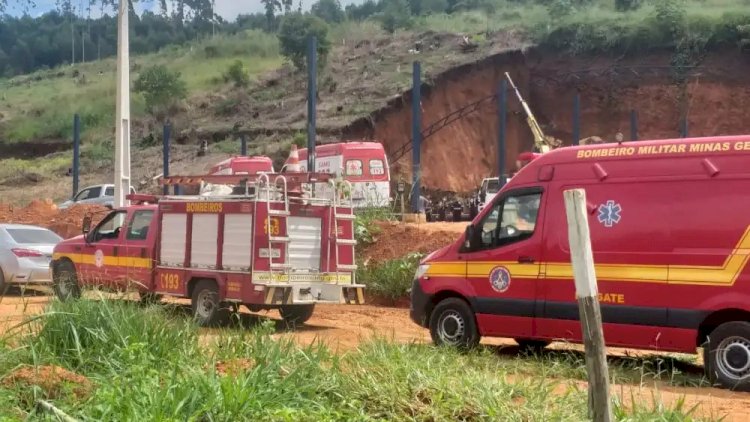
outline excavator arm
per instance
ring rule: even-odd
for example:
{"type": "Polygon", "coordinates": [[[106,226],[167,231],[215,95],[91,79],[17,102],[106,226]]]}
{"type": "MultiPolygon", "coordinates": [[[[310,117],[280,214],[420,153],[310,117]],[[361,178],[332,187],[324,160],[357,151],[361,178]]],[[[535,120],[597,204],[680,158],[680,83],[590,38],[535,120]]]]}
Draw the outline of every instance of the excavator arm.
{"type": "Polygon", "coordinates": [[[545,136],[540,126],[536,120],[528,105],[523,98],[519,90],[515,85],[508,72],[504,72],[511,86],[514,90],[527,116],[527,122],[534,136],[534,144],[536,151],[544,153],[549,151],[550,149],[549,145],[547,145],[545,136]]]}

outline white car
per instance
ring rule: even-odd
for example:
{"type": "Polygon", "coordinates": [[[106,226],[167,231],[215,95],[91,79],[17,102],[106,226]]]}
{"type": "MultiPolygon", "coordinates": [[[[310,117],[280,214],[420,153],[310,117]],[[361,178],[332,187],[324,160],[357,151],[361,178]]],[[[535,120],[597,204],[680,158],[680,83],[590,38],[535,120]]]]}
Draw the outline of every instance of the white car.
{"type": "MultiPolygon", "coordinates": [[[[73,199],[68,200],[59,205],[58,204],[58,209],[65,209],[75,204],[96,204],[105,206],[109,208],[113,208],[115,186],[112,184],[104,184],[102,185],[96,185],[87,187],[77,193],[73,199]]],[[[135,190],[131,185],[130,190],[130,194],[136,194],[135,190]]]]}
{"type": "Polygon", "coordinates": [[[30,225],[10,224],[0,224],[0,296],[5,292],[9,284],[45,284],[51,282],[49,267],[55,245],[63,239],[53,232],[45,228],[30,225]]]}

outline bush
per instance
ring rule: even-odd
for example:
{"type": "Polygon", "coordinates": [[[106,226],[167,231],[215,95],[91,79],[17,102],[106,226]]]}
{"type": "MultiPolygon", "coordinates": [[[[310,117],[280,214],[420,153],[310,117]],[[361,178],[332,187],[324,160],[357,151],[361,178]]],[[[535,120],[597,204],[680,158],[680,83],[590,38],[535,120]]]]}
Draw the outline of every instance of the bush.
{"type": "Polygon", "coordinates": [[[249,73],[245,68],[243,62],[238,60],[231,64],[224,75],[225,82],[233,82],[235,87],[247,87],[250,82],[249,73]]]}
{"type": "Polygon", "coordinates": [[[187,88],[179,72],[172,72],[162,65],[157,65],[146,69],[139,76],[134,85],[134,91],[143,95],[146,104],[146,108],[149,113],[156,115],[169,114],[169,110],[178,102],[187,96],[187,88]]]}
{"type": "Polygon", "coordinates": [[[567,16],[571,14],[576,10],[571,0],[552,0],[547,6],[547,10],[551,17],[562,17],[567,16]]]}
{"type": "Polygon", "coordinates": [[[366,285],[368,294],[384,298],[393,300],[407,297],[409,288],[411,287],[413,278],[420,261],[423,257],[423,254],[413,253],[404,258],[371,265],[360,265],[357,272],[358,281],[366,285]]]}
{"type": "Polygon", "coordinates": [[[317,17],[312,15],[296,12],[284,16],[278,36],[281,47],[282,55],[289,59],[298,70],[302,71],[306,69],[306,61],[308,41],[309,37],[315,36],[317,41],[318,67],[323,69],[331,46],[328,37],[328,26],[324,21],[317,17]]]}

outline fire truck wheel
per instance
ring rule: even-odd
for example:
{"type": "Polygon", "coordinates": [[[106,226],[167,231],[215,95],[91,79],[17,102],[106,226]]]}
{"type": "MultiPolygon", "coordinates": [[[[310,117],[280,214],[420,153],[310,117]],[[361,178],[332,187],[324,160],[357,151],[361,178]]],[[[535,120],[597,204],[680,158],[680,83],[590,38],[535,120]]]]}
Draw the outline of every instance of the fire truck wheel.
{"type": "Polygon", "coordinates": [[[315,304],[310,305],[295,305],[283,306],[279,308],[280,315],[288,325],[301,325],[310,319],[313,314],[315,304]]]}
{"type": "Polygon", "coordinates": [[[431,314],[430,321],[430,331],[433,342],[439,346],[443,345],[457,347],[464,349],[469,349],[478,345],[480,338],[474,314],[470,307],[464,300],[457,298],[448,298],[438,303],[431,314]]]}
{"type": "Polygon", "coordinates": [[[216,283],[212,280],[200,280],[193,290],[191,301],[193,316],[196,322],[200,326],[218,326],[226,323],[229,316],[229,308],[219,301],[219,295],[216,283]]]}
{"type": "Polygon", "coordinates": [[[140,291],[139,294],[140,302],[145,305],[155,304],[156,303],[160,302],[163,296],[164,295],[157,294],[150,292],[146,292],[140,291]]]}
{"type": "Polygon", "coordinates": [[[519,346],[519,350],[523,353],[537,354],[541,352],[544,348],[548,346],[551,342],[543,340],[538,340],[522,339],[518,338],[520,339],[515,339],[519,346]]]}
{"type": "Polygon", "coordinates": [[[81,294],[80,287],[77,278],[75,268],[71,262],[67,261],[63,261],[57,265],[57,267],[53,274],[53,289],[58,298],[62,301],[79,298],[81,294]]]}
{"type": "Polygon", "coordinates": [[[704,364],[707,375],[711,382],[733,390],[750,391],[750,322],[734,321],[722,324],[709,335],[707,343],[704,347],[704,364]]]}

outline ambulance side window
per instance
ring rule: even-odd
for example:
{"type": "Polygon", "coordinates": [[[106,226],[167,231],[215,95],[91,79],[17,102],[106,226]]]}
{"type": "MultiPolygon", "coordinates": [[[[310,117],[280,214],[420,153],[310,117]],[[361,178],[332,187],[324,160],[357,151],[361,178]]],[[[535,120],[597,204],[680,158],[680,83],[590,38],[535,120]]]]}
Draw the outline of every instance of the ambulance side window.
{"type": "Polygon", "coordinates": [[[495,203],[478,228],[481,238],[477,245],[479,249],[490,249],[532,237],[535,229],[542,193],[530,193],[507,196],[502,200],[495,203]]]}

